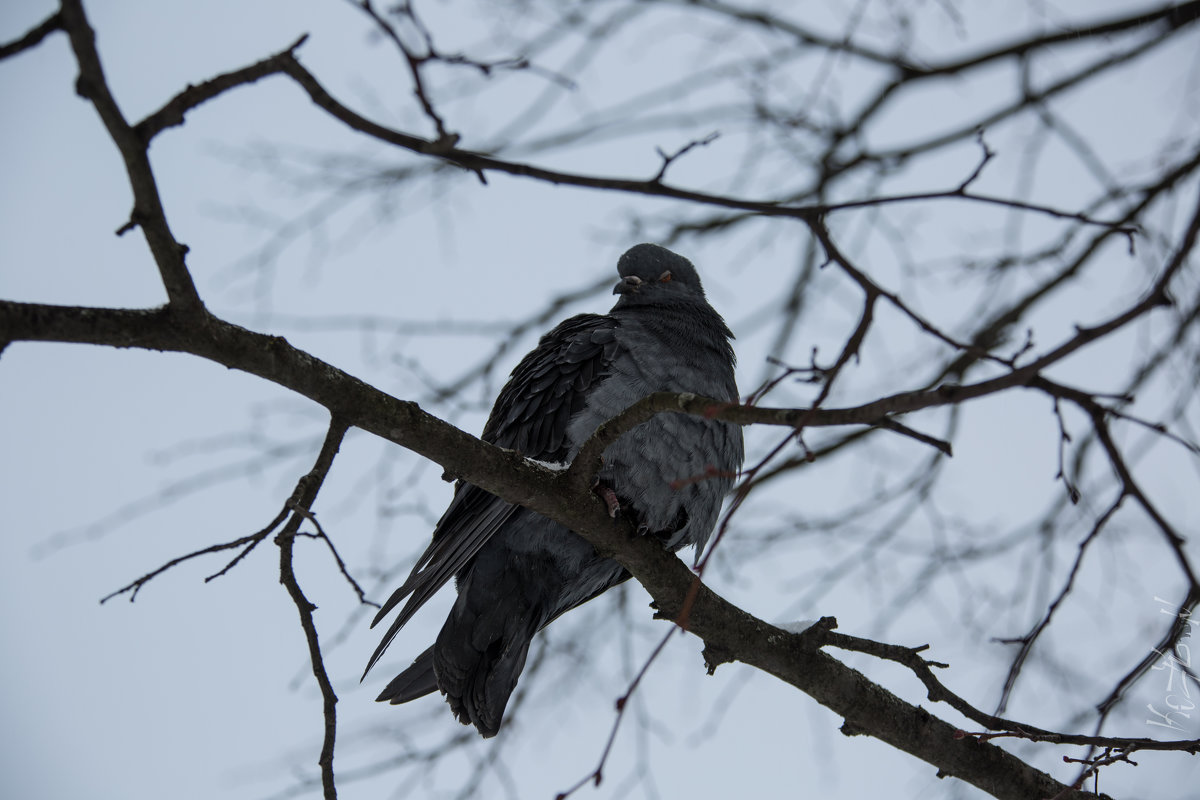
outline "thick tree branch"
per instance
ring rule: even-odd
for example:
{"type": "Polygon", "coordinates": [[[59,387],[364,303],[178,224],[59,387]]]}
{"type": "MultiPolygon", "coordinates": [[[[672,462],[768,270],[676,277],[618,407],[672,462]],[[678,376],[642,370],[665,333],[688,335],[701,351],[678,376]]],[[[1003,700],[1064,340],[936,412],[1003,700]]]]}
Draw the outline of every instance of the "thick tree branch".
{"type": "MultiPolygon", "coordinates": [[[[967,738],[956,738],[957,728],[904,701],[806,642],[803,635],[786,633],[742,611],[700,584],[688,613],[688,629],[726,657],[757,667],[796,687],[846,719],[842,731],[848,735],[868,734],[938,767],[941,774],[955,776],[999,798],[1017,800],[1050,797],[1062,792],[1061,798],[1084,797],[999,748],[967,738]]],[[[588,514],[574,513],[571,520],[559,519],[589,539],[602,554],[616,557],[653,596],[660,616],[674,620],[683,610],[683,601],[695,584],[695,577],[682,561],[647,540],[630,536],[624,525],[609,522],[596,507],[588,514]]]]}
{"type": "Polygon", "coordinates": [[[22,340],[72,342],[190,353],[277,383],[325,407],[336,417],[441,464],[451,474],[490,488],[487,474],[523,473],[527,479],[554,477],[557,473],[528,461],[514,452],[482,444],[478,439],[421,410],[416,403],[399,400],[289,344],[283,337],[268,336],[225,322],[204,312],[199,321],[168,306],[152,310],[118,310],[26,304],[0,300],[0,342],[22,340]]]}
{"type": "MultiPolygon", "coordinates": [[[[199,327],[167,308],[147,312],[64,308],[0,302],[0,338],[38,338],[190,352],[279,383],[329,408],[335,418],[372,432],[441,464],[450,473],[563,523],[593,543],[601,554],[617,558],[654,597],[661,615],[674,620],[682,613],[689,594],[688,629],[725,654],[768,672],[801,689],[846,718],[848,733],[868,733],[1002,798],[1049,797],[1066,788],[991,744],[953,737],[957,729],[900,700],[823,653],[797,645],[793,638],[736,608],[703,586],[680,560],[644,538],[633,537],[627,523],[610,520],[579,475],[545,469],[512,452],[493,447],[420,410],[415,404],[398,400],[288,345],[282,338],[261,335],[210,317],[199,327]]],[[[667,394],[650,396],[649,402],[676,402],[676,411],[711,412],[713,400],[667,394]]],[[[720,415],[756,414],[763,410],[739,407],[721,409],[720,415]]],[[[811,408],[787,412],[809,416],[811,408]]]]}

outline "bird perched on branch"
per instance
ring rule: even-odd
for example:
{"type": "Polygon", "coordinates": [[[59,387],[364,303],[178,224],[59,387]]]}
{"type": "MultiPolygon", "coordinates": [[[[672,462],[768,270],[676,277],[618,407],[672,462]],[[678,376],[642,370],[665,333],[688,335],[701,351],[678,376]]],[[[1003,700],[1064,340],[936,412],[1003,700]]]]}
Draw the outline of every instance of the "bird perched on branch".
{"type": "MultiPolygon", "coordinates": [[[[630,577],[616,561],[600,557],[586,540],[556,522],[460,481],[429,545],[404,584],[394,592],[374,619],[373,627],[406,597],[407,601],[369,661],[369,671],[404,624],[453,575],[457,580],[457,599],[434,644],[386,687],[377,700],[400,704],[440,689],[460,722],[474,725],[485,738],[496,735],[535,634],[552,620],[630,577]]],[[[686,259],[658,245],[640,244],[627,251],[618,262],[617,302],[607,315],[584,314],[568,319],[549,332],[518,365],[497,398],[481,439],[542,462],[567,465],[596,428],[645,396],[656,391],[688,392],[737,403],[731,331],[707,300],[694,266],[686,259]]],[[[720,508],[744,457],[742,434],[736,424],[665,412],[625,433],[605,450],[596,488],[612,514],[620,513],[672,550],[695,544],[698,557],[716,524],[720,508]]]]}

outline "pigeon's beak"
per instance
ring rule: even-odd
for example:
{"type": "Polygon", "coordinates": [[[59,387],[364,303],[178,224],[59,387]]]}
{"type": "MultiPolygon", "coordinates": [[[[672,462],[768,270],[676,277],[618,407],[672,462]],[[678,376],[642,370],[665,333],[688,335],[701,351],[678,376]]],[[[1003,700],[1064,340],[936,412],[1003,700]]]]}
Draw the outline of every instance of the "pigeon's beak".
{"type": "Polygon", "coordinates": [[[643,283],[641,279],[634,275],[629,275],[616,284],[613,290],[613,294],[625,294],[634,293],[638,291],[643,283]]]}

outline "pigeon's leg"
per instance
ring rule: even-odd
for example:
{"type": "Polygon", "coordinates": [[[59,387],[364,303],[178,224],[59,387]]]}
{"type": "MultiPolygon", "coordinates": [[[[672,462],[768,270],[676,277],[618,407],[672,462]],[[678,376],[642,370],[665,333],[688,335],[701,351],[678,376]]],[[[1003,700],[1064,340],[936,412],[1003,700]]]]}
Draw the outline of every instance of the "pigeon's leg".
{"type": "Polygon", "coordinates": [[[621,509],[620,503],[615,493],[612,488],[603,484],[597,479],[593,485],[592,489],[605,503],[610,518],[615,518],[621,509]]]}

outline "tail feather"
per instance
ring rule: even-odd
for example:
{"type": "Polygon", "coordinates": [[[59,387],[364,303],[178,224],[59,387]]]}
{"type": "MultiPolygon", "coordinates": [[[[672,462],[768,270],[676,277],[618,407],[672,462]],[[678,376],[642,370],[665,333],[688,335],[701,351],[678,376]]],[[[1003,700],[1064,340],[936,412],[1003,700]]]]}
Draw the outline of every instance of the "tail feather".
{"type": "Polygon", "coordinates": [[[469,567],[458,573],[458,596],[432,648],[421,655],[382,692],[378,699],[400,704],[440,689],[458,720],[475,727],[483,737],[495,736],[502,725],[505,709],[522,673],[533,637],[547,622],[629,577],[617,563],[597,556],[591,545],[563,527],[521,509],[473,557],[469,567]]]}
{"type": "Polygon", "coordinates": [[[437,677],[437,683],[460,722],[474,725],[483,737],[493,737],[499,730],[506,706],[524,666],[532,638],[545,622],[545,615],[523,604],[511,595],[480,608],[470,600],[471,592],[463,592],[442,629],[433,648],[433,669],[437,677]]]}
{"type": "Polygon", "coordinates": [[[439,688],[433,666],[433,647],[430,647],[415,659],[413,664],[393,679],[375,700],[386,701],[393,705],[405,703],[431,693],[439,688]]]}

